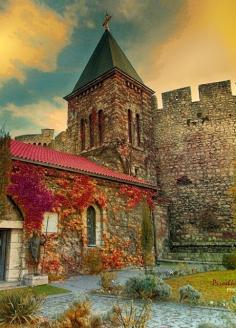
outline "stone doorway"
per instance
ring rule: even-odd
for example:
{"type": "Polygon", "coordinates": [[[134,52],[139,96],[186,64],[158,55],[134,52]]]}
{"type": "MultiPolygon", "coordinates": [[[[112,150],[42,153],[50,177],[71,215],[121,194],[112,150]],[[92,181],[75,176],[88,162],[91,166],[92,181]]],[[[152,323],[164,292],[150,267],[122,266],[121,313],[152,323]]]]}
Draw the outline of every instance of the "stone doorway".
{"type": "Polygon", "coordinates": [[[15,203],[9,198],[7,198],[7,204],[4,215],[0,220],[0,281],[10,282],[21,280],[24,274],[27,273],[25,261],[25,248],[23,242],[23,216],[15,203]]]}
{"type": "Polygon", "coordinates": [[[2,229],[0,229],[0,281],[5,280],[6,261],[7,241],[8,233],[8,230],[2,229]]]}

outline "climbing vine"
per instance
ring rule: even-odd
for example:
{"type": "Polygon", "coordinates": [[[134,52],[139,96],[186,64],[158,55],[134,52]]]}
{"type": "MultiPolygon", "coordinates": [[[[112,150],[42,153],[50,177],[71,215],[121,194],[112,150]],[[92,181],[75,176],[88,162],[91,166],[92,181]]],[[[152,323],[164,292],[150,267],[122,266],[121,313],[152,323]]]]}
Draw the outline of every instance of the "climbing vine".
{"type": "Polygon", "coordinates": [[[8,195],[12,197],[12,198],[22,211],[24,215],[24,225],[27,232],[31,232],[37,230],[41,230],[41,226],[43,221],[43,214],[48,211],[52,210],[54,199],[52,192],[44,185],[44,178],[45,174],[43,169],[39,167],[29,165],[25,163],[19,162],[14,162],[14,169],[11,175],[11,182],[7,189],[8,195]]]}
{"type": "Polygon", "coordinates": [[[24,224],[26,236],[30,237],[34,231],[41,232],[45,212],[55,212],[59,214],[58,232],[51,234],[44,234],[45,243],[40,265],[41,269],[45,272],[62,275],[79,271],[83,266],[85,256],[89,257],[89,252],[86,251],[87,247],[87,222],[84,222],[83,216],[84,210],[90,206],[95,204],[101,209],[112,211],[112,220],[109,216],[109,225],[105,214],[103,217],[103,230],[100,237],[103,242],[98,248],[102,263],[103,269],[115,268],[117,269],[130,264],[139,265],[143,263],[142,253],[140,240],[141,228],[135,223],[127,222],[126,231],[133,232],[134,236],[129,238],[114,231],[112,225],[117,224],[122,226],[122,221],[121,212],[124,216],[126,212],[133,208],[146,201],[151,208],[153,204],[152,198],[154,193],[146,189],[123,184],[119,187],[116,185],[99,184],[97,180],[85,175],[75,173],[71,173],[51,168],[47,168],[17,161],[14,161],[14,167],[11,174],[11,181],[7,189],[8,194],[20,208],[24,216],[24,224]],[[107,195],[109,195],[109,199],[114,198],[108,202],[107,195]]]}
{"type": "Polygon", "coordinates": [[[153,202],[153,198],[156,194],[156,192],[145,190],[142,188],[137,187],[133,186],[127,185],[122,184],[120,187],[120,192],[127,200],[127,206],[130,210],[131,209],[137,206],[140,202],[144,201],[148,201],[147,202],[150,208],[152,208],[154,204],[153,202]]]}

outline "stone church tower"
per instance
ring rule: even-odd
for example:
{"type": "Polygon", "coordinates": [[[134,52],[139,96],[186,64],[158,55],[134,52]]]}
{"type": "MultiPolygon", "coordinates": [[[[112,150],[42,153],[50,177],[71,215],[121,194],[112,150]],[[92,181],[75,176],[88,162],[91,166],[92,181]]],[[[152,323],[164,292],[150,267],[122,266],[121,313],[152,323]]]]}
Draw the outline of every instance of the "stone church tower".
{"type": "Polygon", "coordinates": [[[192,101],[191,91],[190,87],[170,91],[162,94],[163,108],[157,108],[153,91],[145,85],[105,25],[105,30],[72,92],[64,98],[68,101],[68,123],[67,130],[60,133],[50,144],[52,148],[86,157],[109,168],[151,181],[157,188],[161,197],[157,200],[153,215],[156,221],[156,245],[163,259],[182,260],[220,261],[224,253],[230,252],[236,248],[236,202],[232,190],[236,184],[236,96],[232,94],[230,81],[224,81],[199,85],[199,101],[192,101]]]}
{"type": "Polygon", "coordinates": [[[153,143],[152,100],[154,92],[145,85],[108,29],[106,29],[95,49],[79,79],[71,93],[64,98],[68,101],[68,108],[67,151],[76,154],[84,156],[108,167],[126,173],[155,181],[155,169],[152,154],[154,155],[153,143]]]}

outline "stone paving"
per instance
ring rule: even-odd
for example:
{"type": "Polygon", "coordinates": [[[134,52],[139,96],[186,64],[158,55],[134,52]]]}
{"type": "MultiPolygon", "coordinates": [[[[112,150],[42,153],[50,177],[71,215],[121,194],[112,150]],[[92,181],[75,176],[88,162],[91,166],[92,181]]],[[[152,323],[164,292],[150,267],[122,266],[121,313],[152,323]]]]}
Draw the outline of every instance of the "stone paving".
{"type": "MultiPolygon", "coordinates": [[[[227,312],[211,309],[206,309],[171,303],[158,302],[160,303],[153,303],[152,308],[152,318],[147,326],[150,328],[197,328],[198,324],[205,322],[208,322],[216,324],[221,328],[226,327],[227,320],[225,319],[228,317],[235,321],[235,328],[236,326],[236,321],[234,317],[227,312]]],[[[68,308],[70,304],[81,296],[86,294],[77,294],[73,292],[73,293],[58,297],[49,297],[46,301],[42,310],[42,314],[50,318],[56,318],[68,308]]],[[[111,309],[112,305],[117,303],[117,300],[113,298],[101,296],[89,295],[89,298],[92,302],[93,310],[98,313],[104,313],[111,309]]],[[[119,304],[123,305],[129,301],[124,300],[118,300],[119,304]]],[[[135,303],[139,307],[141,302],[135,302],[135,303]]]]}
{"type": "MultiPolygon", "coordinates": [[[[192,307],[187,305],[163,302],[152,303],[152,318],[148,324],[148,328],[197,328],[199,323],[208,322],[213,324],[217,324],[219,328],[223,328],[227,327],[227,318],[230,318],[235,324],[235,328],[236,328],[236,317],[228,312],[219,310],[196,307],[192,307]]],[[[72,293],[56,296],[48,297],[42,309],[42,314],[50,318],[56,318],[68,308],[71,303],[80,297],[84,297],[88,296],[92,303],[94,311],[98,313],[105,313],[118,301],[121,305],[127,303],[128,301],[111,297],[95,295],[88,295],[90,290],[98,288],[99,284],[99,277],[95,276],[80,276],[78,277],[74,277],[63,282],[54,283],[53,285],[64,288],[69,289],[72,293]]],[[[133,270],[131,271],[123,271],[119,272],[118,279],[119,282],[123,283],[131,276],[140,274],[140,270],[133,270]]],[[[139,307],[143,303],[135,300],[135,304],[139,307]]]]}

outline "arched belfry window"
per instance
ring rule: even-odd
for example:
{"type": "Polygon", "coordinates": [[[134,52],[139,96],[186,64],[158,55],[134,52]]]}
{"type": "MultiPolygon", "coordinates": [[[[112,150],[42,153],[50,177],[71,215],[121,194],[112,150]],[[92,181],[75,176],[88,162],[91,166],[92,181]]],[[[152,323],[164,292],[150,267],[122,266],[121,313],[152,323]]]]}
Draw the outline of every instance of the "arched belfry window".
{"type": "Polygon", "coordinates": [[[90,147],[93,147],[94,145],[94,121],[93,114],[90,114],[89,117],[89,124],[90,140],[90,147]]]}
{"type": "Polygon", "coordinates": [[[137,144],[139,147],[141,143],[140,130],[140,115],[138,114],[136,114],[136,130],[137,140],[137,144]]]}
{"type": "Polygon", "coordinates": [[[96,213],[94,207],[90,206],[87,210],[87,234],[88,246],[95,246],[96,244],[96,213]]]}
{"type": "Polygon", "coordinates": [[[103,143],[104,135],[104,115],[103,110],[99,110],[98,115],[98,123],[99,139],[99,144],[101,145],[103,143]]]}
{"type": "Polygon", "coordinates": [[[132,112],[129,108],[128,113],[128,135],[129,143],[132,143],[132,112]]]}
{"type": "Polygon", "coordinates": [[[85,148],[85,120],[82,118],[80,122],[80,126],[81,140],[81,150],[84,150],[85,148]]]}

